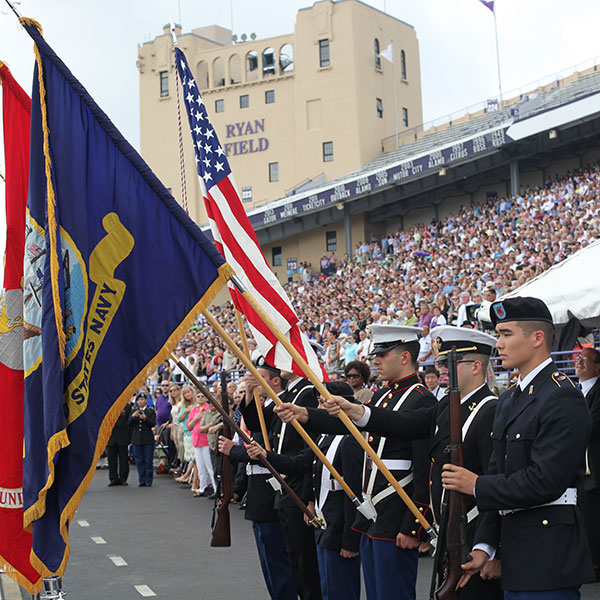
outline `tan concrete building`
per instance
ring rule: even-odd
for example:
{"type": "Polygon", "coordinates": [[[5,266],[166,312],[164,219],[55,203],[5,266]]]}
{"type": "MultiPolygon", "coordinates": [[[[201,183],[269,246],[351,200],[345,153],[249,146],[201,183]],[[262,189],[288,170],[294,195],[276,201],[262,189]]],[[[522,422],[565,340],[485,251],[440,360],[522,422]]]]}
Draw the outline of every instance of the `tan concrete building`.
{"type": "MultiPolygon", "coordinates": [[[[202,93],[211,120],[228,158],[246,208],[250,210],[300,190],[314,182],[324,183],[364,166],[381,152],[381,139],[422,123],[421,89],[418,40],[413,27],[358,0],[322,0],[298,12],[293,33],[260,40],[233,40],[231,31],[217,26],[203,27],[184,34],[177,26],[178,39],[202,93]],[[393,40],[393,64],[380,56],[393,40]],[[397,115],[394,110],[394,83],[396,87],[397,115]]],[[[141,153],[162,181],[170,188],[178,201],[182,202],[178,129],[178,104],[172,41],[169,29],[165,27],[161,36],[139,46],[138,67],[140,76],[141,153]]],[[[206,222],[183,101],[180,96],[187,189],[187,201],[192,218],[201,225],[206,222]]]]}

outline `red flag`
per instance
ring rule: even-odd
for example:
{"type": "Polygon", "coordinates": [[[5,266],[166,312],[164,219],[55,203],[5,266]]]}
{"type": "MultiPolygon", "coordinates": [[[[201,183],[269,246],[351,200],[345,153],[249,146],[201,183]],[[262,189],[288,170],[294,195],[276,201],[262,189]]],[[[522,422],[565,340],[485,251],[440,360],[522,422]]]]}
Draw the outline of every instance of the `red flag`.
{"type": "Polygon", "coordinates": [[[4,276],[4,290],[0,303],[0,422],[4,426],[0,440],[0,564],[6,573],[32,594],[39,592],[41,582],[40,576],[30,563],[32,536],[23,529],[23,497],[22,488],[24,421],[23,412],[24,398],[23,347],[23,292],[22,288],[26,209],[29,165],[30,99],[12,76],[8,68],[0,60],[0,80],[2,84],[2,96],[6,173],[5,188],[7,235],[4,276]]]}
{"type": "MultiPolygon", "coordinates": [[[[260,248],[257,238],[244,209],[227,159],[209,119],[202,99],[182,51],[176,47],[176,65],[183,84],[185,102],[193,140],[200,183],[212,233],[217,247],[227,262],[234,268],[239,279],[273,320],[313,371],[323,379],[328,379],[307,338],[301,332],[298,324],[299,320],[285,291],[270,268],[260,248]]],[[[285,371],[292,371],[300,376],[306,376],[243,296],[230,283],[230,292],[235,306],[247,318],[260,351],[268,362],[285,371]]]]}

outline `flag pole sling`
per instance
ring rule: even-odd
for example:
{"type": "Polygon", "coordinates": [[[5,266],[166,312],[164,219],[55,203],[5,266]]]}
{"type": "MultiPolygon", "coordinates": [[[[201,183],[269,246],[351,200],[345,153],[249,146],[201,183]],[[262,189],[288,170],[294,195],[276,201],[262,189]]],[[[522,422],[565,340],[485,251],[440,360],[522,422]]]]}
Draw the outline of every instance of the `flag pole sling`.
{"type": "MultiPolygon", "coordinates": [[[[267,382],[260,374],[252,363],[237,346],[233,340],[209,311],[205,309],[202,313],[210,324],[236,355],[257,380],[259,384],[276,405],[280,405],[285,404],[272,389],[267,382]]],[[[290,423],[332,475],[341,486],[356,507],[360,510],[362,503],[354,493],[339,473],[319,448],[314,441],[297,420],[294,418],[290,423]]]]}
{"type": "MultiPolygon", "coordinates": [[[[261,432],[263,437],[264,446],[267,451],[271,451],[271,449],[264,416],[263,408],[258,396],[258,389],[254,387],[253,394],[260,425],[261,432]]],[[[247,338],[240,311],[235,308],[235,313],[238,326],[240,332],[243,351],[247,358],[251,359],[250,353],[249,351],[247,338]]]]}
{"type": "MultiPolygon", "coordinates": [[[[211,404],[219,412],[221,416],[246,444],[250,444],[253,440],[235,422],[232,418],[202,382],[197,379],[184,363],[183,363],[171,352],[171,357],[192,383],[207,399],[211,404]]],[[[267,459],[261,455],[256,459],[267,468],[286,492],[302,511],[309,519],[311,525],[318,528],[322,526],[323,521],[310,510],[290,487],[285,480],[275,469],[267,459]]]]}
{"type": "MultiPolygon", "coordinates": [[[[435,530],[385,465],[375,451],[361,434],[357,427],[344,411],[339,411],[338,416],[346,427],[401,498],[415,517],[426,530],[432,541],[438,536],[435,530]]],[[[249,291],[245,288],[238,278],[234,276],[231,280],[250,305],[277,338],[324,398],[329,400],[332,396],[307,363],[249,291]]]]}

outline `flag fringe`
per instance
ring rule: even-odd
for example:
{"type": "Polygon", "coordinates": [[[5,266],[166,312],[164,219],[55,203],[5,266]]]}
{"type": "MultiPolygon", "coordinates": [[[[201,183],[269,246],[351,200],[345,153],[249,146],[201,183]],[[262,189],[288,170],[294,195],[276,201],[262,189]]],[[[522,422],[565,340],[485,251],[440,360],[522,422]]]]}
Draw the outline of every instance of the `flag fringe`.
{"type": "Polygon", "coordinates": [[[0,556],[0,569],[14,581],[23,588],[30,594],[35,595],[41,590],[42,584],[42,580],[41,575],[37,581],[33,582],[26,577],[1,555],[0,556]]]}
{"type": "MultiPolygon", "coordinates": [[[[38,79],[43,136],[44,138],[43,149],[45,160],[45,169],[47,192],[47,210],[50,250],[50,260],[51,282],[54,313],[56,326],[61,367],[64,369],[65,363],[66,336],[63,325],[63,318],[59,286],[59,277],[60,267],[58,258],[57,219],[57,210],[55,193],[52,181],[52,164],[49,141],[50,134],[48,124],[46,101],[46,93],[43,75],[43,67],[40,53],[38,47],[34,43],[34,50],[38,67],[38,79]]],[[[38,23],[36,28],[41,29],[38,23]]]]}
{"type": "Polygon", "coordinates": [[[63,429],[52,436],[48,442],[47,446],[48,466],[48,477],[45,485],[38,493],[38,500],[23,512],[23,525],[24,529],[31,532],[32,522],[42,517],[46,509],[46,497],[47,491],[53,484],[55,477],[55,471],[54,458],[59,451],[70,444],[66,430],[67,429],[63,429]]]}
{"type": "Polygon", "coordinates": [[[135,392],[170,354],[201,313],[209,306],[218,293],[235,273],[229,263],[225,263],[218,268],[218,276],[200,300],[191,310],[181,323],[171,334],[156,356],[150,360],[124,390],[108,411],[100,426],[93,458],[90,468],[77,489],[63,510],[60,517],[60,533],[66,545],[65,552],[59,568],[52,572],[32,550],[30,558],[31,563],[43,577],[54,575],[63,576],[66,569],[70,548],[68,537],[68,527],[80,503],[96,472],[96,465],[109,439],[116,421],[123,407],[135,392]]]}
{"type": "Polygon", "coordinates": [[[38,30],[41,35],[43,35],[43,30],[41,25],[39,22],[32,18],[26,17],[20,17],[18,22],[22,25],[30,25],[34,27],[38,30]]]}

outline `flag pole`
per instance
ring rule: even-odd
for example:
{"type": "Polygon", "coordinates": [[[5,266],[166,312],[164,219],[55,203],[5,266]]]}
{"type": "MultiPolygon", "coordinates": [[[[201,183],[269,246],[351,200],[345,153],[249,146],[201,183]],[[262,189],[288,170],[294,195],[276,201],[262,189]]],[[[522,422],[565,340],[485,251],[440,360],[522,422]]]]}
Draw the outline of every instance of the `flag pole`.
{"type": "MultiPolygon", "coordinates": [[[[362,514],[368,518],[374,518],[367,505],[359,499],[332,464],[326,457],[314,441],[298,421],[294,418],[290,423],[332,475],[341,486],[356,507],[362,514]]],[[[202,313],[209,323],[217,333],[224,341],[256,379],[261,387],[273,401],[277,405],[282,405],[284,403],[260,374],[252,363],[239,348],[230,336],[206,308],[202,313]]]]}
{"type": "Polygon", "coordinates": [[[495,2],[493,6],[493,11],[495,35],[496,48],[497,62],[497,67],[498,79],[499,91],[500,109],[504,108],[503,107],[503,101],[501,79],[500,63],[499,52],[499,48],[498,35],[496,15],[495,8],[495,2]]]}
{"type": "Polygon", "coordinates": [[[391,42],[392,50],[392,67],[393,75],[394,109],[395,129],[395,133],[396,149],[400,148],[399,147],[399,131],[398,112],[397,91],[396,68],[396,64],[394,60],[394,41],[392,38],[391,42]]]}
{"type": "MultiPolygon", "coordinates": [[[[265,448],[267,451],[271,451],[269,439],[266,427],[262,405],[258,396],[258,390],[254,388],[253,393],[254,399],[259,420],[265,448]]],[[[249,351],[247,338],[240,311],[235,309],[236,318],[241,337],[242,346],[244,353],[248,359],[252,359],[249,351]]]]}
{"type": "MultiPolygon", "coordinates": [[[[339,411],[338,416],[349,431],[384,476],[419,522],[427,532],[434,543],[438,535],[435,530],[385,465],[375,451],[365,439],[354,423],[344,411],[339,411]]],[[[230,280],[281,343],[323,397],[327,399],[332,398],[331,394],[302,357],[262,307],[235,275],[230,280]]]]}
{"type": "MultiPolygon", "coordinates": [[[[207,399],[210,404],[219,412],[221,416],[227,423],[240,437],[247,445],[253,442],[252,438],[240,427],[235,422],[232,418],[218,401],[204,385],[193,374],[172,352],[171,357],[192,383],[207,399]]],[[[311,525],[315,527],[321,527],[323,523],[322,519],[313,513],[290,487],[282,476],[277,472],[268,459],[261,455],[256,459],[267,468],[286,492],[302,511],[309,519],[311,525]]]]}

